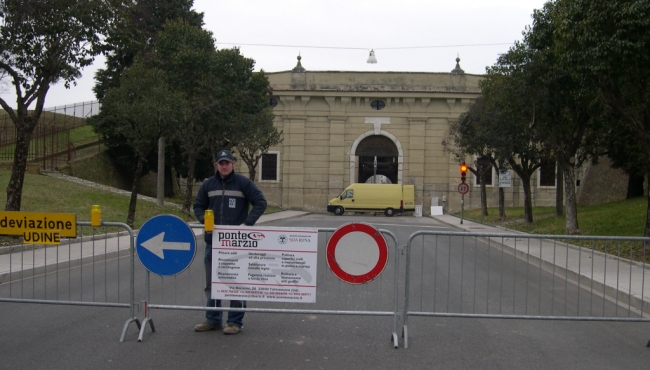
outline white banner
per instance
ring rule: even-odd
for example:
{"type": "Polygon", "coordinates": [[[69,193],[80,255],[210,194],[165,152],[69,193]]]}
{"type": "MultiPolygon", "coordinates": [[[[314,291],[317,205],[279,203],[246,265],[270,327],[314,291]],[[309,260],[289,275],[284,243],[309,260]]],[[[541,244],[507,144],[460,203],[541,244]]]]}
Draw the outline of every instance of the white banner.
{"type": "Polygon", "coordinates": [[[315,303],[316,299],[317,256],[318,234],[317,229],[284,228],[272,227],[220,226],[216,225],[213,232],[212,255],[212,282],[211,295],[214,299],[286,302],[315,303]]]}

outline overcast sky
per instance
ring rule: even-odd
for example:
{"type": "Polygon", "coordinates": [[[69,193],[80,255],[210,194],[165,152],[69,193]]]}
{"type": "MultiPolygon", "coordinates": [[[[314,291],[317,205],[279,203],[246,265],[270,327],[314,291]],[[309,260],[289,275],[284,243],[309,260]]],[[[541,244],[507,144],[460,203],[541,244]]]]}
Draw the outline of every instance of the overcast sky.
{"type": "MultiPolygon", "coordinates": [[[[283,0],[279,1],[257,0],[234,1],[195,0],[194,9],[204,13],[205,28],[212,32],[219,49],[240,46],[242,54],[256,60],[256,70],[263,69],[268,72],[291,70],[297,64],[296,56],[300,53],[303,67],[308,70],[389,71],[450,72],[455,66],[455,57],[460,56],[460,64],[466,73],[481,74],[485,72],[485,67],[494,63],[499,53],[505,52],[514,41],[521,39],[524,28],[531,23],[531,14],[544,4],[544,0],[392,0],[283,0]],[[369,52],[374,47],[378,64],[366,64],[369,52]],[[296,47],[242,45],[244,44],[287,45],[296,47]]],[[[92,89],[95,69],[104,66],[104,58],[98,57],[93,66],[85,68],[77,86],[67,90],[61,85],[54,85],[48,93],[45,106],[52,107],[95,99],[92,89]]],[[[15,99],[6,90],[1,96],[15,104],[15,99]]]]}

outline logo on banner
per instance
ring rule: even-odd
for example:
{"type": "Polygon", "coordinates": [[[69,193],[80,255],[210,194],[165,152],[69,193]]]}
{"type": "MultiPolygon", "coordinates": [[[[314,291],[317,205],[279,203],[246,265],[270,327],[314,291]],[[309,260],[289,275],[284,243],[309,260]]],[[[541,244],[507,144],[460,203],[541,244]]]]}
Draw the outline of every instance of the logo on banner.
{"type": "Polygon", "coordinates": [[[265,234],[258,232],[252,232],[248,233],[239,231],[229,232],[220,232],[216,233],[217,237],[218,244],[224,247],[233,247],[254,248],[258,248],[258,241],[264,240],[265,234]]]}
{"type": "Polygon", "coordinates": [[[311,237],[308,235],[289,235],[289,237],[288,241],[292,243],[311,243],[311,237]]]}
{"type": "Polygon", "coordinates": [[[278,238],[278,243],[281,244],[286,244],[288,239],[287,239],[286,235],[280,235],[278,238]]]}
{"type": "Polygon", "coordinates": [[[248,236],[250,239],[257,240],[262,240],[266,237],[265,236],[263,233],[255,232],[251,232],[253,233],[249,233],[248,236]]]}

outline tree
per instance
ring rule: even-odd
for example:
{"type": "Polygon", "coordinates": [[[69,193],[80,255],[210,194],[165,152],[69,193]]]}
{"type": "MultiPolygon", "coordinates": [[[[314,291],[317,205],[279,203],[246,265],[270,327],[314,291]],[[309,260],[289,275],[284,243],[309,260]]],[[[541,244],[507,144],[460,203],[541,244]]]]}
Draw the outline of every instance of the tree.
{"type": "Polygon", "coordinates": [[[165,21],[183,19],[190,25],[197,27],[203,27],[203,13],[198,13],[191,9],[195,0],[134,0],[122,15],[109,30],[102,51],[106,57],[106,68],[98,69],[95,75],[95,85],[93,89],[98,100],[102,100],[109,88],[118,86],[121,74],[132,65],[137,54],[146,55],[154,47],[157,36],[164,28],[165,21]]]}
{"type": "Polygon", "coordinates": [[[487,216],[486,174],[491,174],[492,166],[489,159],[494,151],[494,147],[492,144],[492,133],[484,128],[490,126],[489,121],[493,118],[489,111],[486,110],[483,100],[480,98],[469,106],[467,111],[460,115],[458,121],[450,124],[449,130],[443,143],[445,150],[453,154],[458,162],[464,162],[467,156],[478,156],[475,164],[476,170],[468,165],[468,169],[478,178],[480,186],[480,194],[482,215],[487,216]]]}
{"type": "Polygon", "coordinates": [[[617,119],[611,121],[608,129],[607,156],[611,159],[613,168],[622,169],[628,174],[628,183],[626,199],[629,199],[644,196],[644,181],[645,177],[644,172],[646,155],[645,150],[636,139],[635,135],[630,130],[626,123],[617,119]]]}
{"type": "MultiPolygon", "coordinates": [[[[460,146],[488,159],[499,172],[507,166],[513,169],[521,179],[524,192],[525,223],[533,223],[532,204],[531,178],[544,159],[551,155],[549,148],[541,142],[536,131],[531,129],[535,124],[540,97],[536,87],[530,83],[530,65],[532,53],[523,43],[516,43],[507,53],[498,58],[496,63],[487,69],[487,74],[480,84],[483,97],[475,102],[459,120],[460,126],[459,137],[455,140],[460,146]]],[[[504,203],[502,188],[499,192],[500,209],[504,203]]],[[[505,210],[500,210],[500,217],[505,217],[505,210]]]]}
{"type": "MultiPolygon", "coordinates": [[[[541,159],[546,153],[545,147],[539,143],[528,128],[533,115],[527,116],[532,110],[526,108],[526,98],[520,91],[507,89],[505,82],[512,82],[512,77],[493,73],[488,75],[482,87],[483,97],[470,106],[467,112],[461,115],[458,122],[450,124],[450,133],[457,148],[462,148],[456,155],[464,158],[468,152],[482,157],[483,165],[477,160],[477,169],[472,171],[478,176],[483,176],[479,182],[485,183],[485,174],[490,173],[492,166],[499,171],[510,167],[521,177],[524,193],[524,199],[525,221],[530,224],[533,220],[532,209],[532,198],[530,180],[535,171],[541,164],[541,159]],[[522,105],[518,107],[514,106],[515,102],[522,105]],[[485,165],[488,160],[491,166],[485,165]]],[[[503,188],[499,192],[500,217],[505,219],[503,188]]],[[[449,150],[449,143],[442,143],[449,150]]]]}
{"type": "Polygon", "coordinates": [[[270,147],[280,144],[282,141],[282,131],[278,131],[273,125],[274,114],[271,107],[267,107],[257,114],[246,114],[237,126],[237,130],[240,134],[240,137],[234,139],[235,146],[241,157],[248,167],[250,180],[256,181],[256,171],[259,161],[263,154],[267,153],[270,147]]]}
{"type": "Polygon", "coordinates": [[[254,61],[241,55],[238,48],[216,50],[211,33],[182,21],[171,21],[166,23],[164,31],[160,33],[155,46],[152,60],[154,65],[164,71],[167,83],[184,94],[190,108],[178,126],[175,135],[186,156],[187,185],[183,207],[184,212],[190,212],[196,161],[198,157],[216,143],[228,138],[230,133],[236,132],[234,125],[242,114],[259,112],[263,107],[268,105],[268,81],[263,73],[253,74],[254,61]]]}
{"type": "Polygon", "coordinates": [[[553,149],[564,176],[566,215],[566,234],[579,234],[577,212],[575,168],[581,165],[587,159],[598,156],[603,147],[602,138],[603,115],[602,105],[598,103],[595,85],[578,72],[576,62],[564,59],[558,45],[560,38],[557,32],[558,23],[554,21],[556,4],[548,1],[541,10],[535,10],[533,17],[533,26],[527,29],[524,35],[524,43],[531,53],[530,70],[530,84],[538,90],[541,96],[538,100],[540,104],[533,129],[538,132],[538,137],[547,145],[553,149]]]}
{"type": "MultiPolygon", "coordinates": [[[[163,30],[166,21],[182,19],[192,26],[201,27],[203,23],[203,14],[192,10],[193,0],[135,0],[130,2],[128,7],[120,15],[113,25],[109,28],[105,43],[101,49],[106,57],[105,67],[97,71],[95,75],[95,85],[93,89],[98,100],[102,100],[109,89],[119,87],[120,76],[131,66],[138,55],[146,64],[151,56],[158,34],[163,30]]],[[[102,132],[102,142],[108,149],[109,156],[118,167],[129,171],[136,167],[136,154],[126,142],[125,138],[115,132],[112,128],[118,126],[120,122],[114,122],[114,116],[109,112],[107,107],[103,107],[99,114],[89,118],[89,124],[97,128],[97,132],[102,132]]],[[[168,139],[165,151],[167,164],[171,163],[180,156],[177,144],[168,139]]],[[[151,159],[146,161],[142,170],[144,175],[157,167],[157,159],[152,152],[151,159]]],[[[176,166],[180,165],[176,160],[176,166]]]]}
{"type": "Polygon", "coordinates": [[[499,139],[496,144],[500,158],[508,163],[515,173],[521,178],[524,195],[524,207],[525,223],[533,223],[531,178],[543,161],[551,155],[551,151],[540,139],[537,132],[531,129],[535,124],[540,98],[537,87],[530,83],[530,74],[531,52],[523,43],[517,43],[505,54],[499,57],[494,65],[488,68],[486,77],[480,84],[486,107],[493,115],[492,126],[485,128],[495,134],[499,139]]]}
{"type": "MultiPolygon", "coordinates": [[[[254,60],[241,57],[238,49],[232,49],[218,51],[227,62],[226,67],[220,74],[225,76],[229,65],[239,66],[231,69],[241,71],[236,74],[231,74],[234,78],[223,79],[224,83],[231,88],[227,95],[230,100],[229,104],[232,108],[229,112],[229,118],[221,121],[221,130],[214,135],[214,140],[209,148],[213,159],[218,149],[231,149],[237,146],[244,161],[249,167],[249,176],[251,169],[255,171],[259,158],[255,157],[264,153],[255,153],[256,149],[266,152],[269,148],[282,142],[282,132],[278,132],[273,125],[273,109],[268,105],[270,92],[269,81],[263,70],[253,73],[254,60]]],[[[255,181],[255,175],[253,171],[251,180],[255,181]]]]}
{"type": "Polygon", "coordinates": [[[118,11],[122,9],[120,0],[80,0],[76,1],[62,0],[0,0],[0,69],[11,81],[16,97],[16,108],[12,108],[4,99],[0,98],[0,105],[6,111],[16,128],[17,134],[11,178],[7,187],[7,199],[5,211],[20,211],[24,178],[31,135],[42,114],[46,96],[51,85],[62,81],[67,88],[79,77],[82,68],[91,64],[95,56],[99,53],[102,42],[101,36],[113,22],[118,11]]]}
{"type": "MultiPolygon", "coordinates": [[[[635,139],[637,147],[644,150],[644,158],[641,170],[650,178],[650,89],[650,22],[650,2],[646,0],[558,0],[553,21],[557,26],[555,32],[558,41],[557,45],[561,63],[576,65],[576,71],[597,86],[598,98],[624,121],[635,139]]],[[[650,237],[650,189],[648,189],[648,204],[644,234],[650,237]]]]}
{"type": "Polygon", "coordinates": [[[119,87],[110,88],[104,97],[102,109],[107,109],[116,124],[113,130],[125,139],[126,143],[136,155],[131,195],[126,223],[133,227],[137,198],[137,187],[143,172],[143,168],[148,156],[156,149],[159,138],[170,133],[173,127],[187,111],[182,95],[174,91],[166,84],[163,72],[157,69],[147,67],[141,63],[136,62],[121,76],[119,87]]]}
{"type": "MultiPolygon", "coordinates": [[[[181,20],[181,21],[167,21],[164,29],[159,35],[153,51],[152,64],[163,71],[167,83],[183,94],[187,102],[189,109],[176,127],[173,139],[178,141],[185,155],[187,186],[182,210],[189,214],[195,177],[195,164],[199,154],[211,143],[215,133],[220,130],[219,108],[224,102],[222,98],[225,87],[220,79],[219,68],[223,68],[222,61],[218,58],[211,33],[181,20]]],[[[230,73],[236,73],[233,69],[230,73]]]]}
{"type": "MultiPolygon", "coordinates": [[[[506,169],[506,157],[511,154],[503,151],[504,137],[500,126],[496,121],[495,111],[487,108],[484,97],[478,99],[468,107],[467,111],[460,115],[457,122],[452,122],[445,138],[442,143],[445,151],[452,153],[458,161],[465,161],[468,155],[474,155],[478,157],[475,163],[475,168],[467,167],[477,178],[480,185],[482,215],[488,215],[486,185],[488,177],[492,175],[492,167],[498,172],[506,169]]],[[[503,189],[499,188],[499,218],[505,219],[505,198],[503,189]]]]}

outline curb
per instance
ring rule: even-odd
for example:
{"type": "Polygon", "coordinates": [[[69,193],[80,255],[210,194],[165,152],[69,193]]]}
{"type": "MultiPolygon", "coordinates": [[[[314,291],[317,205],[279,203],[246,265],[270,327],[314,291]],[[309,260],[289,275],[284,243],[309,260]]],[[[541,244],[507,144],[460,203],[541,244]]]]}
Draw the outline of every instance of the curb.
{"type": "MultiPolygon", "coordinates": [[[[258,221],[256,224],[261,224],[279,220],[287,220],[292,219],[311,214],[311,212],[306,212],[304,213],[299,214],[292,216],[286,217],[273,220],[258,221]]],[[[276,213],[280,213],[278,212],[274,212],[270,214],[268,215],[271,215],[276,213]]]]}

